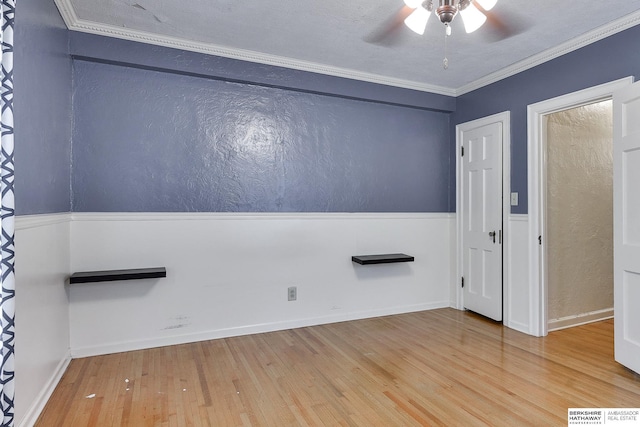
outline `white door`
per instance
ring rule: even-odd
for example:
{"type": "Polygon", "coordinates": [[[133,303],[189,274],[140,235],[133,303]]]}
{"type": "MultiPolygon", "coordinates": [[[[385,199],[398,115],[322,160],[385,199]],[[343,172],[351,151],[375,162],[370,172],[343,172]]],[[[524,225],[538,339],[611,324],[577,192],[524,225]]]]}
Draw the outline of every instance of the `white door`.
{"type": "Polygon", "coordinates": [[[462,146],[464,151],[461,159],[463,183],[461,212],[462,216],[463,278],[463,303],[465,308],[498,321],[502,320],[502,166],[502,123],[492,123],[487,125],[466,131],[462,135],[462,146]]]}
{"type": "Polygon", "coordinates": [[[615,359],[620,363],[640,374],[640,83],[636,83],[613,94],[614,113],[614,149],[613,153],[614,169],[614,317],[615,359]]]}

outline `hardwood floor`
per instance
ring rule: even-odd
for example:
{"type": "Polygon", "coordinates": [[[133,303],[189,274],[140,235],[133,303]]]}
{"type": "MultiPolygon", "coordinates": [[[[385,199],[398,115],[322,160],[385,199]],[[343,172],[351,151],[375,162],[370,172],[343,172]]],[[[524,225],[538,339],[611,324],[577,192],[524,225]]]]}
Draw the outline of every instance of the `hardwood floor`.
{"type": "Polygon", "coordinates": [[[640,377],[613,361],[613,321],[604,321],[553,333],[544,338],[530,337],[473,314],[448,308],[423,312],[325,325],[73,360],[38,421],[37,426],[409,426],[417,425],[470,426],[566,426],[568,407],[640,407],[640,377]]]}

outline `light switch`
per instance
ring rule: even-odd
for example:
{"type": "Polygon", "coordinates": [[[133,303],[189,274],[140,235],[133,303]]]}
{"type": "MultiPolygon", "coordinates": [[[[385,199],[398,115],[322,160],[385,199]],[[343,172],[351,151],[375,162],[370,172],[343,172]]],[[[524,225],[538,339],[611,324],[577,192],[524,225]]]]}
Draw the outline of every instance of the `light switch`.
{"type": "Polygon", "coordinates": [[[518,206],[518,192],[512,192],[511,195],[511,206],[518,206]]]}

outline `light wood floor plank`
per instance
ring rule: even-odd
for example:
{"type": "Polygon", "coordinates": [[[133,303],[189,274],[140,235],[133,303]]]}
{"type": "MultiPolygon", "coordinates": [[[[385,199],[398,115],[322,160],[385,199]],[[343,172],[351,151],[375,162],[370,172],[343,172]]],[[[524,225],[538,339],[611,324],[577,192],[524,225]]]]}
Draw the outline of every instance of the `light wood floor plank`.
{"type": "Polygon", "coordinates": [[[616,363],[613,358],[613,321],[609,320],[555,332],[544,338],[531,337],[471,313],[448,309],[441,309],[417,313],[333,324],[73,360],[40,417],[37,426],[375,426],[566,426],[568,407],[640,407],[640,376],[616,363]]]}

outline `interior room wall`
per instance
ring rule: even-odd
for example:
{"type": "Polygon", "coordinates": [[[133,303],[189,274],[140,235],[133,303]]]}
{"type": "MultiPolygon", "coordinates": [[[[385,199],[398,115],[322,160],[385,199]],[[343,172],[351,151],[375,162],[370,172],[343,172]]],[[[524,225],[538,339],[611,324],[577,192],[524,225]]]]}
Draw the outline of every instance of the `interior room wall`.
{"type": "Polygon", "coordinates": [[[15,202],[17,215],[46,214],[71,211],[70,181],[71,125],[71,61],[68,48],[68,32],[54,4],[43,0],[22,0],[16,5],[14,68],[14,113],[15,135],[15,202]]]}
{"type": "Polygon", "coordinates": [[[14,49],[15,200],[17,213],[15,238],[16,248],[16,382],[15,415],[16,425],[32,425],[70,358],[69,320],[68,301],[64,284],[70,268],[69,217],[70,203],[71,97],[71,60],[68,49],[68,32],[53,2],[46,0],[19,0],[16,5],[14,49]]]}
{"type": "Polygon", "coordinates": [[[547,184],[546,189],[547,225],[548,315],[550,328],[560,320],[578,319],[586,314],[613,310],[613,141],[612,100],[608,100],[551,114],[546,117],[547,136],[546,141],[546,155],[547,184]]]}
{"type": "Polygon", "coordinates": [[[446,212],[448,207],[448,114],[379,103],[245,84],[233,83],[169,72],[77,60],[74,64],[73,212],[446,212]]]}
{"type": "Polygon", "coordinates": [[[332,80],[324,94],[311,90],[320,76],[294,77],[293,88],[286,87],[289,71],[273,68],[266,75],[279,75],[278,86],[265,83],[263,73],[254,73],[253,64],[246,64],[246,73],[236,62],[208,64],[209,56],[183,52],[179,61],[166,61],[175,51],[126,42],[116,52],[110,39],[87,37],[91,52],[76,39],[72,44],[74,67],[72,271],[167,266],[168,278],[140,283],[109,283],[69,287],[72,353],[77,356],[387,314],[447,306],[450,302],[452,225],[455,219],[448,213],[449,113],[415,104],[420,103],[442,107],[442,97],[407,97],[408,105],[399,105],[390,91],[363,90],[360,82],[353,88],[332,80]],[[415,256],[415,263],[361,267],[350,260],[353,255],[402,252],[415,256]],[[298,301],[286,301],[287,287],[298,286],[298,301]],[[226,67],[233,67],[242,80],[227,78],[226,67]],[[139,61],[129,55],[143,47],[139,61]],[[184,55],[195,60],[186,69],[184,55]]]}

